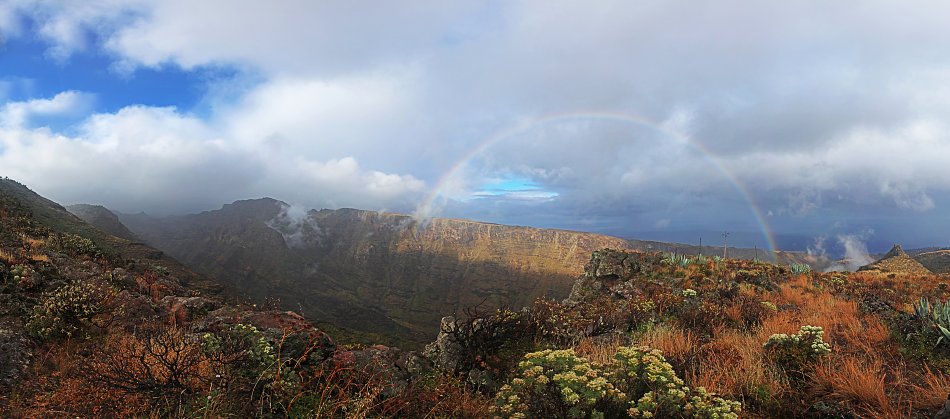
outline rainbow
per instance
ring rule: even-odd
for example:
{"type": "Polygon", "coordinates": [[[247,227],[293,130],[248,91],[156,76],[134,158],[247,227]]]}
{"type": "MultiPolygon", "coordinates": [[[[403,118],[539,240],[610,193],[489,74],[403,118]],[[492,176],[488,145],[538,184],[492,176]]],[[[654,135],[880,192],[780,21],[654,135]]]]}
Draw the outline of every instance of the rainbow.
{"type": "Polygon", "coordinates": [[[505,129],[498,131],[482,141],[452,165],[433,187],[431,191],[417,207],[416,214],[424,217],[432,212],[437,198],[443,194],[443,190],[469,162],[500,141],[525,132],[540,125],[564,120],[587,119],[613,121],[635,124],[655,130],[683,142],[700,153],[715,167],[720,171],[747,203],[751,213],[756,221],[767,246],[770,255],[774,258],[778,249],[771,229],[750,191],[722,162],[719,158],[702,143],[680,132],[636,114],[608,111],[575,111],[547,114],[524,120],[505,129]]]}

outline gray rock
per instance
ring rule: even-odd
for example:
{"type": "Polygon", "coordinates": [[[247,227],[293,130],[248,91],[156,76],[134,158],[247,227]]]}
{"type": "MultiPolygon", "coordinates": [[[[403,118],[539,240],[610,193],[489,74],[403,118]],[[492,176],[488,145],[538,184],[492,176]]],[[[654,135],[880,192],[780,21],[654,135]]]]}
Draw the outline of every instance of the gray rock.
{"type": "Polygon", "coordinates": [[[450,316],[446,316],[441,319],[440,326],[440,331],[435,341],[426,346],[423,355],[431,361],[436,368],[442,371],[453,373],[457,373],[463,362],[464,347],[458,342],[457,342],[453,333],[456,331],[456,321],[454,317],[450,316]]]}
{"type": "Polygon", "coordinates": [[[29,347],[30,341],[20,333],[10,330],[4,329],[0,329],[0,387],[11,387],[17,384],[21,379],[26,368],[30,363],[32,359],[32,354],[29,347]]]}

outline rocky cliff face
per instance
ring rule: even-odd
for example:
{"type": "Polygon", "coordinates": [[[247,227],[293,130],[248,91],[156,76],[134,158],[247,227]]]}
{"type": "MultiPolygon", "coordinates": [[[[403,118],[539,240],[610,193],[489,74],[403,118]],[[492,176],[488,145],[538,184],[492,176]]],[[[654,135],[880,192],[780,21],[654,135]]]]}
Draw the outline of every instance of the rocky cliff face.
{"type": "Polygon", "coordinates": [[[451,219],[434,219],[422,224],[408,216],[349,209],[302,212],[270,198],[226,204],[222,209],[194,215],[159,219],[125,215],[121,219],[139,237],[202,273],[207,274],[256,299],[277,298],[283,306],[301,310],[309,317],[362,333],[364,340],[377,339],[415,348],[435,336],[441,317],[481,304],[483,308],[529,305],[537,297],[564,298],[592,252],[606,247],[628,248],[627,240],[595,234],[499,225],[451,219]]]}

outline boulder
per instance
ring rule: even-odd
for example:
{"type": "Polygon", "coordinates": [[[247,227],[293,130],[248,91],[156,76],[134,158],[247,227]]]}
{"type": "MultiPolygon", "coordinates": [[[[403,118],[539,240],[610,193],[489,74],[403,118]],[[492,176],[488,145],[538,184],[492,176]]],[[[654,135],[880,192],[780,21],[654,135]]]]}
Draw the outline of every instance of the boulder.
{"type": "Polygon", "coordinates": [[[454,333],[456,331],[457,323],[455,318],[451,316],[446,316],[441,319],[440,326],[440,331],[435,341],[426,346],[423,355],[430,360],[435,367],[442,371],[453,373],[457,373],[465,361],[463,359],[465,353],[464,348],[456,339],[454,333]]]}

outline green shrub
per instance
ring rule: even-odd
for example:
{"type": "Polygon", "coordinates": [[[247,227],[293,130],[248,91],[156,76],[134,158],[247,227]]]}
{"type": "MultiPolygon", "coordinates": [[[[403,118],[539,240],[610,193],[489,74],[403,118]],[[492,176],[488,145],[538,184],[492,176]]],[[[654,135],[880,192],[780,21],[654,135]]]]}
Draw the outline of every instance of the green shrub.
{"type": "Polygon", "coordinates": [[[741,404],[708,393],[702,388],[692,390],[678,377],[659,351],[643,347],[620,347],[611,362],[605,365],[593,364],[585,358],[577,356],[573,350],[548,350],[526,354],[518,369],[518,375],[497,394],[492,412],[503,417],[517,418],[532,417],[615,417],[627,415],[633,417],[701,417],[736,418],[741,404]]]}
{"type": "Polygon", "coordinates": [[[53,237],[52,244],[61,252],[74,256],[86,255],[85,256],[97,257],[101,256],[101,251],[92,240],[75,234],[61,234],[53,237]]]}

